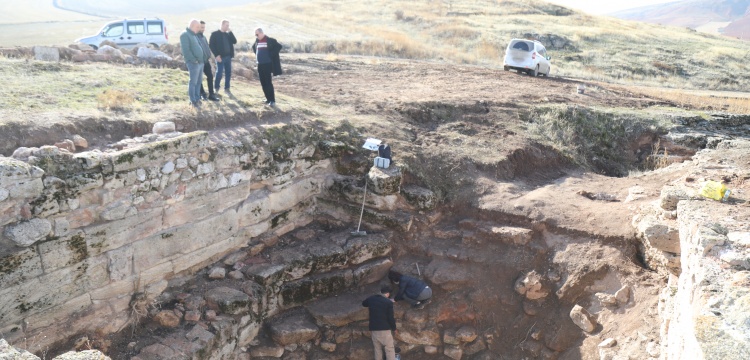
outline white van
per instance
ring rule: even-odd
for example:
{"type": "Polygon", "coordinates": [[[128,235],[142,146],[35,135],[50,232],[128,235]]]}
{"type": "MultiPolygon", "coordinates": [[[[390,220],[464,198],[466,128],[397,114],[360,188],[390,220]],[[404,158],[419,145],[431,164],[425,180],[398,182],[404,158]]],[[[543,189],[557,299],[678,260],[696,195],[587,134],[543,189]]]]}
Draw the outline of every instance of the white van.
{"type": "Polygon", "coordinates": [[[545,76],[549,75],[551,71],[551,66],[550,62],[551,58],[547,53],[545,48],[539,41],[518,39],[512,39],[507,48],[504,60],[504,71],[516,70],[518,73],[525,72],[530,75],[537,76],[541,74],[545,76]]]}
{"type": "Polygon", "coordinates": [[[120,20],[108,23],[101,29],[97,35],[77,39],[76,42],[87,44],[97,49],[104,40],[115,42],[118,46],[126,48],[133,47],[138,44],[145,43],[152,44],[157,47],[168,42],[168,35],[165,21],[157,18],[149,19],[128,19],[120,20]]]}

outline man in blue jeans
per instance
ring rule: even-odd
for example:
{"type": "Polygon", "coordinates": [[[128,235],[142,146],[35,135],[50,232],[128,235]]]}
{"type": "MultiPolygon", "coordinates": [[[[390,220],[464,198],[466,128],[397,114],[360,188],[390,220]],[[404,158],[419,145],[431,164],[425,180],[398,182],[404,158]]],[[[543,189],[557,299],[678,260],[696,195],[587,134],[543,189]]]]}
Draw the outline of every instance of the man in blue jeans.
{"type": "Polygon", "coordinates": [[[191,106],[196,108],[200,107],[200,87],[201,87],[205,56],[196,33],[200,30],[200,24],[198,20],[194,19],[190,21],[188,28],[181,34],[180,39],[181,49],[183,57],[189,73],[188,93],[191,106]]]}
{"type": "Polygon", "coordinates": [[[222,75],[226,77],[224,88],[226,93],[230,95],[230,84],[232,68],[232,60],[234,56],[234,46],[237,42],[236,38],[230,29],[228,20],[222,20],[220,29],[212,33],[209,40],[210,48],[216,58],[217,68],[214,86],[216,93],[219,93],[222,75]]]}

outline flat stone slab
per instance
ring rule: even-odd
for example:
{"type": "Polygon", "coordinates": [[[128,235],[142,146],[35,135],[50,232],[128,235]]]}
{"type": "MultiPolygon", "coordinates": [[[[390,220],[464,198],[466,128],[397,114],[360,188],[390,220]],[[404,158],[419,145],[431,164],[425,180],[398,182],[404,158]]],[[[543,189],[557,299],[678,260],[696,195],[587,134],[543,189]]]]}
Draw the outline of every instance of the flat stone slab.
{"type": "Polygon", "coordinates": [[[294,344],[300,344],[315,339],[320,333],[320,329],[306,313],[298,312],[298,313],[285,316],[278,319],[271,320],[269,327],[272,339],[278,344],[284,346],[294,344]]]}
{"type": "Polygon", "coordinates": [[[247,313],[249,311],[250,297],[241,291],[226,287],[220,287],[207,291],[205,298],[210,309],[222,311],[222,313],[234,315],[247,313]]]}
{"type": "Polygon", "coordinates": [[[368,309],[362,306],[361,302],[368,297],[378,292],[377,286],[370,286],[364,291],[351,293],[329,298],[318,300],[306,306],[307,310],[319,323],[339,327],[345,326],[351,323],[368,319],[368,309]]]}

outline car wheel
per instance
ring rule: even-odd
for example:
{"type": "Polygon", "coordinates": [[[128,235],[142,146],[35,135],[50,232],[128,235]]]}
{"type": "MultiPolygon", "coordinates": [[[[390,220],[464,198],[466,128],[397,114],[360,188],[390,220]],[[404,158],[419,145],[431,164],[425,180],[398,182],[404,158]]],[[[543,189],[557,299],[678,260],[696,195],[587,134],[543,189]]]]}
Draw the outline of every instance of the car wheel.
{"type": "Polygon", "coordinates": [[[504,71],[508,71],[511,69],[507,66],[504,66],[504,71]]]}
{"type": "Polygon", "coordinates": [[[98,47],[94,45],[88,45],[95,51],[99,50],[98,49],[98,47]]]}
{"type": "Polygon", "coordinates": [[[535,77],[537,77],[539,74],[539,65],[537,65],[534,70],[529,72],[529,75],[535,77]]]}
{"type": "Polygon", "coordinates": [[[159,50],[160,48],[160,46],[154,43],[150,43],[150,45],[154,47],[154,49],[159,50]]]}

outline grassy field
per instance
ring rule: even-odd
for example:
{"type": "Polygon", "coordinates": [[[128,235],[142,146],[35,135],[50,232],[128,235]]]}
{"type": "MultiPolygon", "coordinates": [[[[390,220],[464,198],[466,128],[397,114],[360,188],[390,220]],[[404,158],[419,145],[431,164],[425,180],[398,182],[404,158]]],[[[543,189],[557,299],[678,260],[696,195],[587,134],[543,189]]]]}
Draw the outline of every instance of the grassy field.
{"type": "MultiPolygon", "coordinates": [[[[161,14],[168,21],[171,41],[176,41],[186,22],[193,17],[207,20],[209,29],[217,28],[221,19],[228,18],[240,42],[253,40],[253,29],[259,25],[293,51],[381,56],[432,60],[500,67],[506,44],[512,37],[543,36],[553,60],[553,75],[623,84],[685,89],[742,91],[750,85],[750,74],[746,65],[750,51],[750,43],[682,28],[661,26],[587,15],[541,1],[531,0],[423,0],[413,1],[391,0],[311,0],[307,1],[281,0],[233,7],[214,7],[190,13],[161,14]]],[[[96,32],[103,22],[77,22],[41,24],[16,31],[0,24],[0,45],[67,44],[76,36],[96,32]]]]}

